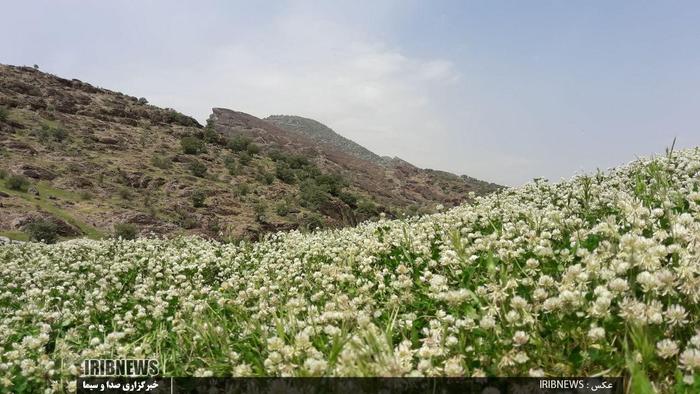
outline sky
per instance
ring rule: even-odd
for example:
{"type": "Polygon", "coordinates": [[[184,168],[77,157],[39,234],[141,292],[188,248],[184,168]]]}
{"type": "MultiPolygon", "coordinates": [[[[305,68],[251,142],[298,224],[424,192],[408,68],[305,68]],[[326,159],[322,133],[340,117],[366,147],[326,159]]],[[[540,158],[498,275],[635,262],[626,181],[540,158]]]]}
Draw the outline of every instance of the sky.
{"type": "Polygon", "coordinates": [[[262,117],[274,114],[290,114],[313,118],[380,155],[397,156],[421,167],[445,170],[511,186],[519,185],[541,176],[553,181],[622,164],[641,156],[660,154],[677,138],[677,147],[700,146],[700,2],[692,1],[375,1],[25,1],[3,2],[2,9],[0,64],[37,65],[44,71],[146,99],[154,105],[174,108],[204,123],[214,107],[224,107],[262,117]]]}

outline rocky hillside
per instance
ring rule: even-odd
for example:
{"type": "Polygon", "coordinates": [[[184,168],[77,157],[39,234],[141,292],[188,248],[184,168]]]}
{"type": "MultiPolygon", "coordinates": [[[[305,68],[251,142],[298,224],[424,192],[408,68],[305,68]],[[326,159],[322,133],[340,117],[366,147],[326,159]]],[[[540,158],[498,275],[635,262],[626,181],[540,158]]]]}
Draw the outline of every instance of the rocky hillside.
{"type": "Polygon", "coordinates": [[[64,238],[85,236],[98,238],[117,233],[128,237],[147,234],[195,233],[222,239],[258,238],[261,233],[279,230],[346,226],[384,214],[390,217],[431,210],[437,204],[450,206],[464,200],[470,191],[480,194],[496,189],[493,185],[465,180],[451,174],[420,170],[406,163],[385,166],[351,155],[335,146],[276,126],[272,123],[238,112],[216,108],[206,126],[176,111],[148,105],[147,100],[47,74],[31,68],[0,65],[0,236],[23,240],[47,226],[64,238]]]}
{"type": "MultiPolygon", "coordinates": [[[[344,147],[339,147],[335,141],[314,137],[313,133],[297,131],[292,132],[273,123],[265,121],[243,113],[219,108],[215,108],[210,121],[217,132],[227,137],[245,136],[269,152],[283,151],[305,156],[326,172],[338,175],[349,182],[354,187],[365,192],[383,205],[420,208],[438,203],[453,206],[464,200],[470,192],[481,194],[494,190],[499,186],[474,180],[461,178],[446,172],[420,169],[400,159],[391,159],[378,163],[349,152],[344,147]]],[[[324,126],[317,122],[309,120],[315,124],[324,126]]],[[[377,156],[365,149],[370,154],[377,156]]]]}
{"type": "Polygon", "coordinates": [[[285,130],[303,135],[314,141],[334,147],[338,150],[360,159],[368,161],[380,165],[386,165],[388,160],[374,153],[362,146],[344,137],[325,125],[315,120],[298,116],[282,115],[273,115],[264,119],[285,130]]]}

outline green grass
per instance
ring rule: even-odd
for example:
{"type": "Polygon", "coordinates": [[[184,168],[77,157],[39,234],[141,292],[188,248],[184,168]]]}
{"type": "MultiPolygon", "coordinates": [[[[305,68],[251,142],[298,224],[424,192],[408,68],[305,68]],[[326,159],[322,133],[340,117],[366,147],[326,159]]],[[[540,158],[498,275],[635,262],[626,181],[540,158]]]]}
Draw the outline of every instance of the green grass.
{"type": "Polygon", "coordinates": [[[6,237],[12,240],[21,241],[28,241],[29,239],[28,235],[26,233],[19,231],[0,231],[0,236],[6,237]]]}
{"type": "Polygon", "coordinates": [[[19,197],[39,207],[40,209],[50,213],[56,217],[78,228],[87,237],[93,239],[100,239],[104,238],[104,234],[96,228],[75,218],[72,214],[54,205],[49,199],[51,196],[65,200],[77,202],[81,200],[78,193],[71,192],[54,188],[43,182],[39,182],[32,185],[41,193],[38,198],[29,194],[8,189],[4,185],[0,185],[0,191],[19,197]]]}

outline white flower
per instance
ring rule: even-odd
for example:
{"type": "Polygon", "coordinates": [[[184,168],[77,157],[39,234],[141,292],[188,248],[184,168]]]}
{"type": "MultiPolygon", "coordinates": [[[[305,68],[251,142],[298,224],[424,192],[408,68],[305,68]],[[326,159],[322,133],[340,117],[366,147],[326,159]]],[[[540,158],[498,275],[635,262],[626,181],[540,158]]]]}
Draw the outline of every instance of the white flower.
{"type": "Polygon", "coordinates": [[[657,342],[656,346],[657,350],[657,354],[662,358],[666,359],[675,356],[679,350],[677,342],[669,339],[664,339],[664,340],[657,342]]]}
{"type": "Polygon", "coordinates": [[[605,338],[606,333],[604,328],[595,326],[594,326],[590,328],[588,332],[588,336],[593,342],[597,342],[605,338]]]}
{"type": "Polygon", "coordinates": [[[667,320],[670,326],[683,325],[688,322],[687,317],[687,313],[684,307],[680,305],[674,304],[667,309],[665,313],[666,320],[667,320]]]}
{"type": "Polygon", "coordinates": [[[529,336],[523,331],[516,331],[513,337],[513,341],[516,347],[517,346],[521,346],[527,343],[529,339],[529,336]]]}
{"type": "Polygon", "coordinates": [[[461,356],[453,357],[445,361],[444,372],[446,376],[457,377],[464,376],[464,369],[461,364],[461,356]]]}
{"type": "Polygon", "coordinates": [[[700,350],[696,349],[687,349],[681,353],[680,358],[680,363],[684,369],[691,371],[695,371],[700,370],[700,350]]]}

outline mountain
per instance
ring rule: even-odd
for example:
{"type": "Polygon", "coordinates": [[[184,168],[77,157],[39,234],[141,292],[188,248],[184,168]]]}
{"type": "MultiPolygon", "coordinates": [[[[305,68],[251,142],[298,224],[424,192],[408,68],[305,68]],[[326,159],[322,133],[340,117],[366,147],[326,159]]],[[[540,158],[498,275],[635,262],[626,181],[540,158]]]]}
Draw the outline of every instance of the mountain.
{"type": "Polygon", "coordinates": [[[293,129],[283,126],[278,121],[262,120],[244,113],[219,108],[215,108],[209,122],[217,132],[229,138],[237,136],[245,136],[272,153],[279,151],[289,152],[310,158],[319,168],[329,173],[338,175],[349,182],[351,186],[371,196],[382,205],[419,208],[437,204],[453,206],[465,200],[470,192],[482,194],[498,189],[497,185],[462,177],[446,172],[418,168],[400,159],[375,160],[380,157],[359,145],[339,135],[317,121],[298,117],[290,117],[305,120],[296,124],[293,129]],[[313,132],[303,125],[313,125],[313,132]]]}
{"type": "Polygon", "coordinates": [[[355,157],[380,165],[386,165],[388,160],[374,153],[362,146],[344,137],[325,125],[315,120],[298,116],[284,115],[273,115],[263,119],[285,130],[303,135],[314,141],[332,146],[343,152],[355,157]]]}
{"type": "Polygon", "coordinates": [[[379,164],[367,157],[358,156],[336,144],[342,137],[322,141],[241,112],[215,108],[206,126],[179,112],[150,105],[145,98],[138,98],[102,88],[74,79],[64,79],[32,68],[0,65],[0,236],[21,239],[33,234],[32,223],[48,224],[63,238],[86,236],[97,239],[115,233],[130,235],[194,233],[221,239],[255,239],[270,231],[353,225],[383,214],[389,217],[432,211],[436,204],[452,206],[468,198],[468,193],[484,194],[497,189],[496,185],[464,179],[452,174],[419,169],[406,163],[379,164]]]}

